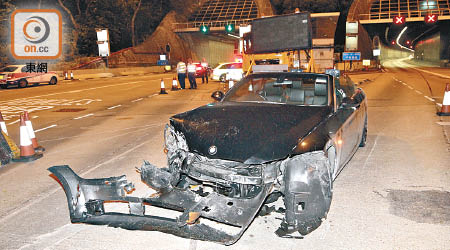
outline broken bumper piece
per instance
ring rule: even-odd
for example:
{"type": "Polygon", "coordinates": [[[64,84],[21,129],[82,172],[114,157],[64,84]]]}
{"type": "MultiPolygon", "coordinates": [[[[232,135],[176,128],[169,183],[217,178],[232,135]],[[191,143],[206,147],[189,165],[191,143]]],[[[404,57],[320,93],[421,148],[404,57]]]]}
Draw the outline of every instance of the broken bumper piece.
{"type": "MultiPolygon", "coordinates": [[[[235,243],[242,235],[258,212],[273,185],[267,183],[254,198],[230,198],[214,192],[199,194],[187,189],[173,187],[161,189],[157,196],[143,198],[126,195],[134,190],[133,184],[128,182],[125,176],[97,179],[84,179],[75,174],[68,165],[54,166],[49,169],[59,180],[65,191],[72,223],[83,223],[116,227],[132,230],[158,231],[196,240],[212,241],[228,245],[235,243]],[[145,205],[153,206],[183,212],[177,219],[145,215],[145,205]],[[128,202],[129,208],[129,214],[105,211],[104,205],[105,201],[128,202]],[[206,218],[213,221],[213,225],[217,222],[237,227],[239,231],[235,235],[208,225],[200,223],[200,218],[206,218]]],[[[163,174],[160,183],[170,183],[163,174]]],[[[145,178],[141,170],[141,177],[145,178]]]]}

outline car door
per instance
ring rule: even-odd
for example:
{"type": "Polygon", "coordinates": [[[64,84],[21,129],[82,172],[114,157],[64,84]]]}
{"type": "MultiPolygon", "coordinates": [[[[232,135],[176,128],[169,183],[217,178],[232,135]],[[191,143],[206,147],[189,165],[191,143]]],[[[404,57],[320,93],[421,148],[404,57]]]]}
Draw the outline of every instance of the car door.
{"type": "Polygon", "coordinates": [[[21,69],[21,75],[26,79],[28,83],[32,84],[39,83],[41,78],[40,74],[39,74],[35,72],[29,72],[32,71],[27,66],[23,66],[21,69]]]}

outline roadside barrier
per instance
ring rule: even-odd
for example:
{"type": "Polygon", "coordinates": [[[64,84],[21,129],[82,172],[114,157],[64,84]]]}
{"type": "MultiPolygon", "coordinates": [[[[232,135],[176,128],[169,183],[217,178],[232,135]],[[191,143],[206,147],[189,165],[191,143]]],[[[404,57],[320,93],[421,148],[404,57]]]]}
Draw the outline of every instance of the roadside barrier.
{"type": "Polygon", "coordinates": [[[176,91],[179,90],[178,85],[176,78],[177,77],[173,77],[172,86],[172,91],[176,91]]]}
{"type": "Polygon", "coordinates": [[[0,110],[0,131],[3,131],[7,136],[8,134],[8,133],[6,125],[1,112],[0,110]]]}
{"type": "Polygon", "coordinates": [[[165,86],[164,81],[165,80],[161,79],[161,87],[160,94],[168,94],[165,89],[165,86]]]}
{"type": "Polygon", "coordinates": [[[29,136],[27,127],[25,121],[24,114],[20,114],[20,157],[11,159],[15,162],[28,162],[36,160],[42,157],[42,153],[36,153],[33,147],[32,142],[29,136]]]}
{"type": "Polygon", "coordinates": [[[443,101],[441,111],[436,113],[440,116],[450,116],[450,83],[447,83],[446,86],[443,101]]]}
{"type": "Polygon", "coordinates": [[[41,152],[45,151],[45,148],[39,145],[37,140],[35,134],[32,124],[32,123],[29,118],[29,114],[26,110],[24,113],[24,118],[28,133],[29,136],[33,147],[36,152],[41,152]]]}

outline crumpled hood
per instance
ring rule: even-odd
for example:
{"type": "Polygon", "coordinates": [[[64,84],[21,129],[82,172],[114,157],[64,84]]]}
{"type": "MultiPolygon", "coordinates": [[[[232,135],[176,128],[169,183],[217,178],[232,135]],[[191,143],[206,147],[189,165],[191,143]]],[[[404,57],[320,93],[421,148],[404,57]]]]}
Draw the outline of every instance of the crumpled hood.
{"type": "Polygon", "coordinates": [[[326,117],[332,110],[328,107],[305,106],[259,103],[239,103],[225,102],[206,105],[190,111],[173,116],[170,120],[176,131],[182,132],[185,136],[190,150],[210,158],[221,159],[243,162],[247,164],[258,164],[284,158],[291,153],[293,148],[298,144],[298,140],[305,136],[326,117]],[[208,151],[213,145],[218,149],[214,155],[208,151]]]}

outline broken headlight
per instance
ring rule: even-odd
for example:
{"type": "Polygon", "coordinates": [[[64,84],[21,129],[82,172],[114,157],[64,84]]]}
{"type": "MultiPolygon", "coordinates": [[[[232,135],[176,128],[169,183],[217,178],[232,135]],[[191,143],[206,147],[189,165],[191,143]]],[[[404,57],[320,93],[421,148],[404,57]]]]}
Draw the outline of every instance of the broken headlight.
{"type": "Polygon", "coordinates": [[[166,125],[164,133],[164,139],[165,152],[174,152],[178,149],[184,150],[185,151],[189,151],[186,140],[184,136],[181,132],[177,132],[171,125],[167,124],[166,125]]]}

